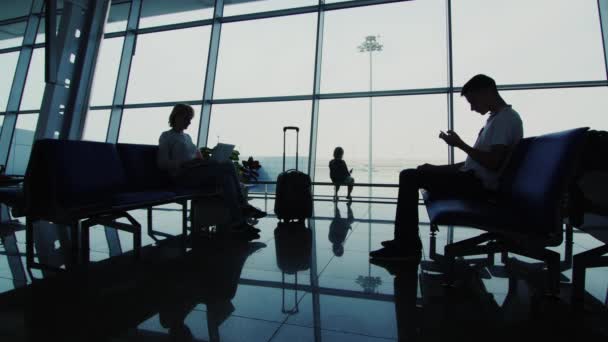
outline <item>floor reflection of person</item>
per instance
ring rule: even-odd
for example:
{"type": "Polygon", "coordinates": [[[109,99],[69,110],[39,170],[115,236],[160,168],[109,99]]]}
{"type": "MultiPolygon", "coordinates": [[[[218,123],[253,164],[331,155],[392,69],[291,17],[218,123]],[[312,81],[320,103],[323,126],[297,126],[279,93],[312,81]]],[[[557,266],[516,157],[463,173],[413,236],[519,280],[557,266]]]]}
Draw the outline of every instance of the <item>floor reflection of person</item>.
{"type": "Polygon", "coordinates": [[[166,305],[159,311],[159,319],[162,326],[167,329],[172,341],[194,341],[194,337],[189,326],[185,323],[186,319],[199,303],[206,304],[206,315],[209,337],[209,341],[220,341],[219,327],[231,314],[235,310],[232,301],[236,293],[242,269],[248,256],[261,248],[265,247],[265,243],[252,243],[230,244],[223,246],[207,247],[211,249],[219,249],[210,253],[203,251],[191,254],[190,261],[196,265],[202,264],[201,272],[192,277],[185,274],[179,288],[174,297],[166,301],[166,305]]]}
{"type": "Polygon", "coordinates": [[[342,218],[337,203],[335,203],[334,208],[334,217],[331,222],[329,229],[328,238],[332,244],[332,248],[334,255],[339,257],[343,255],[344,251],[344,244],[346,237],[348,233],[352,228],[351,226],[354,221],[354,218],[351,206],[349,205],[347,206],[348,210],[346,218],[342,218]]]}
{"type": "Polygon", "coordinates": [[[418,312],[417,301],[419,259],[415,263],[409,264],[398,263],[390,261],[376,260],[371,259],[370,262],[375,265],[385,268],[390,274],[394,276],[394,298],[397,327],[398,341],[415,341],[419,339],[419,334],[422,315],[418,312]]]}

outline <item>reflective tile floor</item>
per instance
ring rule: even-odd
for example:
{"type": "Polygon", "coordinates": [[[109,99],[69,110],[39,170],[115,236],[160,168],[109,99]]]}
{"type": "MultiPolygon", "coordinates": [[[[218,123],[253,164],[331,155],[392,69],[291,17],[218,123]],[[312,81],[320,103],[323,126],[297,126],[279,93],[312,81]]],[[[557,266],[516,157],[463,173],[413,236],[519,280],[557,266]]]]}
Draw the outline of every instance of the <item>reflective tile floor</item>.
{"type": "MultiPolygon", "coordinates": [[[[605,341],[608,336],[608,268],[588,269],[584,310],[574,312],[569,304],[571,269],[565,264],[559,298],[547,296],[542,286],[544,271],[534,260],[510,254],[506,265],[497,256],[492,264],[487,258],[470,258],[457,267],[458,279],[453,287],[443,286],[443,267],[431,258],[429,226],[421,224],[424,253],[421,263],[370,264],[367,252],[380,247],[380,241],[391,238],[395,204],[338,203],[315,201],[315,217],[302,226],[278,224],[272,214],[255,225],[261,229],[261,239],[250,242],[194,234],[184,245],[182,239],[167,237],[181,232],[181,213],[178,206],[157,207],[153,214],[154,237],[143,234],[144,247],[139,262],[133,259],[131,234],[96,226],[91,231],[91,263],[87,269],[58,272],[25,269],[25,233],[22,223],[0,225],[0,341],[354,341],[449,341],[523,341],[531,339],[605,341]]],[[[51,226],[36,229],[36,246],[40,262],[61,265],[65,263],[69,237],[65,230],[51,226]]],[[[480,233],[474,229],[441,227],[436,239],[436,252],[442,254],[446,240],[457,241],[480,233]]],[[[575,230],[573,254],[601,245],[598,240],[575,230]]],[[[254,199],[250,203],[271,213],[274,204],[272,200],[254,199]]],[[[130,213],[145,227],[148,221],[144,210],[130,213]]],[[[561,252],[564,261],[564,245],[554,249],[561,252]]],[[[424,207],[420,219],[425,220],[424,207]]]]}

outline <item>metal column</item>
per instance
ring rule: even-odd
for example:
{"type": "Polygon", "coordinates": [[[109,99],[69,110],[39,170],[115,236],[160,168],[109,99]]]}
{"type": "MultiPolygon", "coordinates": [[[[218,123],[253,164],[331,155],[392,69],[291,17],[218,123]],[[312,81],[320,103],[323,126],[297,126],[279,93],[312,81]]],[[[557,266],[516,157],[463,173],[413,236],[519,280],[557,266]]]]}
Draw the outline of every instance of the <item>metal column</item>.
{"type": "MultiPolygon", "coordinates": [[[[64,2],[61,22],[57,36],[47,32],[46,36],[47,44],[47,54],[51,55],[46,61],[55,65],[47,65],[47,80],[36,130],[35,139],[47,138],[64,139],[74,139],[80,137],[81,122],[84,118],[88,105],[88,96],[98,50],[109,5],[109,0],[97,1],[73,0],[64,2]]],[[[51,16],[55,14],[48,12],[51,16]]]]}
{"type": "Polygon", "coordinates": [[[114,95],[106,140],[106,142],[115,143],[118,141],[119,130],[123,112],[123,107],[125,100],[128,81],[131,65],[132,57],[135,53],[138,25],[142,1],[140,0],[132,0],[128,19],[126,35],[124,40],[123,47],[114,95]]]}
{"type": "Polygon", "coordinates": [[[215,4],[213,20],[209,45],[208,58],[203,95],[203,101],[202,105],[198,139],[198,146],[207,146],[208,135],[210,124],[210,120],[212,105],[211,101],[213,97],[215,79],[217,68],[218,56],[222,24],[220,19],[223,15],[224,4],[224,0],[216,0],[215,4]]]}

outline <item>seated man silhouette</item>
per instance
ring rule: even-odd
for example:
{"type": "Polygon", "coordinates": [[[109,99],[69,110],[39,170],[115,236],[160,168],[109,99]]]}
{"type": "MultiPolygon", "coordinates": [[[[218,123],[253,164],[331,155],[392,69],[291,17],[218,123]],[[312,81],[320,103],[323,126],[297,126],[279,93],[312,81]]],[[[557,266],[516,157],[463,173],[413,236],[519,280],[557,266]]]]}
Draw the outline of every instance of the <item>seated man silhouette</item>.
{"type": "Polygon", "coordinates": [[[344,253],[344,244],[346,237],[348,233],[352,228],[351,226],[354,221],[354,217],[352,209],[350,205],[347,205],[347,218],[342,218],[337,202],[334,207],[334,217],[330,224],[328,236],[329,241],[332,243],[332,249],[335,256],[341,257],[344,253]]]}
{"type": "Polygon", "coordinates": [[[392,260],[414,260],[420,257],[422,246],[419,235],[418,218],[419,189],[427,189],[433,193],[463,198],[486,198],[489,192],[497,189],[500,171],[509,155],[511,149],[523,136],[523,126],[519,114],[507,104],[499,94],[494,80],[488,76],[479,74],[470,79],[463,87],[461,93],[470,104],[471,110],[483,115],[490,113],[484,126],[479,133],[474,146],[467,145],[454,131],[440,132],[439,137],[449,145],[458,148],[467,154],[466,162],[457,164],[440,166],[425,164],[413,169],[402,170],[400,174],[398,199],[394,231],[394,240],[383,241],[381,249],[370,252],[370,258],[392,260]]]}

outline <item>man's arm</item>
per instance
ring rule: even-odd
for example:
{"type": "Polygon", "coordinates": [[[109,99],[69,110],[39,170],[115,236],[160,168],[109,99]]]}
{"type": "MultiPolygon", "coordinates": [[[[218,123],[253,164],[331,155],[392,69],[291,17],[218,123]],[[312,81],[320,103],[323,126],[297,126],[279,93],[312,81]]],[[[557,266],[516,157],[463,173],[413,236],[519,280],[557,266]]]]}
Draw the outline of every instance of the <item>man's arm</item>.
{"type": "Polygon", "coordinates": [[[439,137],[445,141],[449,145],[460,149],[477,162],[486,168],[495,171],[499,170],[508,154],[509,148],[504,145],[492,145],[489,151],[483,151],[472,147],[467,144],[453,131],[447,131],[449,132],[440,134],[439,137]]]}
{"type": "Polygon", "coordinates": [[[422,170],[435,170],[439,169],[448,170],[457,170],[461,168],[464,164],[464,162],[460,162],[460,163],[451,164],[439,165],[435,165],[426,163],[418,166],[417,169],[422,170]]]}
{"type": "Polygon", "coordinates": [[[492,145],[489,151],[484,151],[471,147],[464,142],[463,145],[458,147],[470,156],[474,160],[483,166],[490,170],[497,171],[500,169],[508,153],[508,147],[504,145],[492,145]]]}

